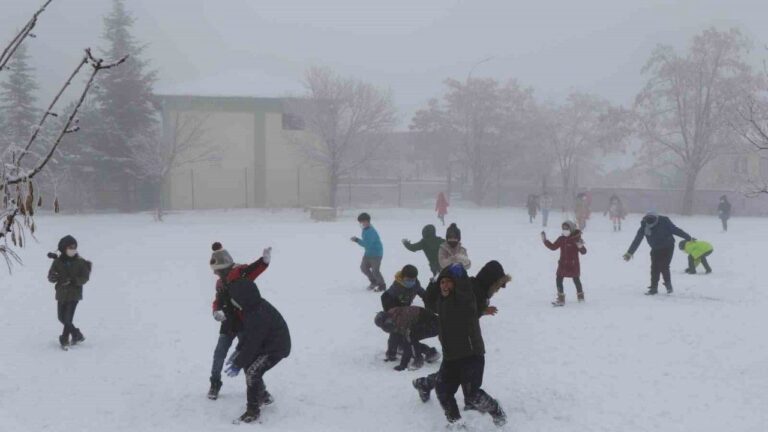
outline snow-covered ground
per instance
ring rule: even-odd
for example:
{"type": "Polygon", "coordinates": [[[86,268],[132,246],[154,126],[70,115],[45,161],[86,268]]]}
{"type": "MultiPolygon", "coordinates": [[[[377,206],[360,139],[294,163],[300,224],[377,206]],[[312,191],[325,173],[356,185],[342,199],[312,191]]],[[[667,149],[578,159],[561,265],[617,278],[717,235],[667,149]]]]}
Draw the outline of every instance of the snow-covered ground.
{"type": "MultiPolygon", "coordinates": [[[[175,214],[160,225],[145,215],[41,216],[38,242],[21,251],[26,263],[11,276],[0,271],[0,431],[20,431],[228,431],[245,406],[244,379],[226,379],[219,401],[207,401],[209,367],[219,328],[210,315],[214,278],[208,266],[211,242],[220,240],[240,263],[257,258],[265,246],[274,246],[272,267],[257,281],[264,295],[285,315],[293,336],[293,354],[265,376],[276,403],[264,409],[262,424],[242,427],[268,431],[428,431],[442,428],[445,422],[436,400],[421,404],[410,380],[436,369],[432,364],[417,372],[396,372],[382,360],[386,337],[371,321],[380,304],[378,295],[365,291],[367,283],[357,269],[362,250],[348,240],[359,233],[354,211],[336,223],[311,223],[303,212],[220,211],[175,214]],[[94,262],[94,273],[75,318],[88,341],[64,353],[57,347],[58,325],[52,286],[45,281],[49,262],[44,256],[64,233],[78,237],[81,254],[94,262]]],[[[676,294],[651,298],[642,295],[648,283],[648,247],[644,245],[629,265],[621,260],[640,219],[632,215],[623,233],[611,233],[608,221],[596,214],[585,236],[589,252],[582,262],[587,304],[574,304],[575,291],[567,280],[568,306],[551,308],[557,255],[541,246],[538,225],[530,225],[521,210],[465,210],[453,208],[449,218],[458,222],[476,270],[487,260],[498,259],[515,278],[492,302],[501,310],[497,316],[482,318],[487,351],[484,389],[501,401],[509,414],[508,431],[715,431],[762,432],[768,429],[768,350],[765,271],[768,222],[758,219],[734,219],[731,232],[723,235],[715,218],[672,218],[694,236],[715,243],[712,276],[684,275],[685,257],[677,253],[673,265],[676,294]]],[[[403,238],[418,239],[423,224],[435,222],[433,212],[418,210],[379,210],[371,212],[385,245],[384,272],[388,279],[405,263],[416,263],[425,279],[428,269],[424,255],[407,252],[399,242],[403,238]]],[[[490,420],[470,412],[465,418],[473,430],[494,430],[490,420]]],[[[548,235],[557,236],[561,217],[555,213],[548,235]]]]}

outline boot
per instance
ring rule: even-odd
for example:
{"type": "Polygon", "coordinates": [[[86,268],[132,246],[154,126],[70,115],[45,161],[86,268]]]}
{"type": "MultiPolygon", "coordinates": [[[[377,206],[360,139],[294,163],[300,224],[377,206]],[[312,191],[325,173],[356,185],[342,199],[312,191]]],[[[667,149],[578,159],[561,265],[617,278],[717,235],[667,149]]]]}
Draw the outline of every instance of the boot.
{"type": "Polygon", "coordinates": [[[424,363],[424,358],[421,356],[416,356],[409,367],[409,370],[417,370],[423,367],[424,363]]]}
{"type": "Polygon", "coordinates": [[[461,420],[461,414],[460,414],[456,400],[453,398],[446,398],[446,400],[440,400],[440,403],[443,408],[446,418],[449,424],[454,424],[460,420],[461,420]]]}
{"type": "Polygon", "coordinates": [[[378,284],[371,282],[366,289],[369,291],[372,291],[376,289],[378,284]]]}
{"type": "Polygon", "coordinates": [[[72,334],[72,345],[75,345],[81,343],[86,340],[84,336],[79,329],[75,329],[72,334]]]}
{"type": "Polygon", "coordinates": [[[222,382],[220,380],[216,381],[212,379],[211,381],[211,385],[207,395],[208,399],[213,400],[217,400],[220,390],[222,386],[222,382]]]}
{"type": "Polygon", "coordinates": [[[552,302],[552,305],[557,307],[561,307],[565,305],[565,294],[563,293],[558,293],[556,300],[552,302]]]}
{"type": "Polygon", "coordinates": [[[672,286],[670,285],[666,285],[665,283],[667,294],[672,294],[674,291],[672,286]]]}
{"type": "Polygon", "coordinates": [[[500,427],[506,424],[506,415],[497,400],[493,399],[492,397],[482,390],[478,390],[475,394],[475,396],[471,398],[471,406],[480,412],[490,414],[495,425],[500,427]]]}
{"type": "Polygon", "coordinates": [[[258,406],[253,406],[249,405],[245,413],[239,417],[239,421],[245,423],[251,423],[257,421],[260,417],[260,410],[258,406]]]}
{"type": "Polygon", "coordinates": [[[584,293],[582,292],[578,292],[577,295],[577,299],[579,303],[583,303],[585,300],[584,293]]]}
{"type": "Polygon", "coordinates": [[[657,288],[655,287],[649,287],[647,293],[646,291],[645,295],[656,295],[657,293],[657,288]]]}
{"type": "Polygon", "coordinates": [[[429,377],[421,377],[423,378],[418,378],[412,381],[413,386],[417,391],[422,402],[426,402],[429,401],[432,387],[429,383],[429,377]]]}
{"type": "Polygon", "coordinates": [[[67,350],[70,344],[69,340],[69,336],[63,335],[62,334],[59,338],[60,345],[62,349],[67,350]]]}
{"type": "Polygon", "coordinates": [[[426,359],[425,359],[427,363],[434,363],[440,360],[441,356],[440,352],[436,349],[434,348],[430,348],[426,355],[426,359]]]}
{"type": "Polygon", "coordinates": [[[386,353],[384,361],[387,362],[391,362],[399,360],[396,353],[386,353]]]}
{"type": "Polygon", "coordinates": [[[274,399],[272,395],[267,391],[265,390],[263,394],[262,398],[260,402],[261,406],[266,406],[270,405],[274,403],[274,399]]]}

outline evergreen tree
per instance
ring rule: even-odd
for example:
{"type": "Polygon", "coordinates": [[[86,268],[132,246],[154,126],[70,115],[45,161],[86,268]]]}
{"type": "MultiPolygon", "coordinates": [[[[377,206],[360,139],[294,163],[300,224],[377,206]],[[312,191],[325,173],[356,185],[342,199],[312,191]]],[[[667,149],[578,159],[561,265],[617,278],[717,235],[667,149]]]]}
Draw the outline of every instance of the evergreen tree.
{"type": "Polygon", "coordinates": [[[36,107],[37,100],[35,94],[38,88],[34,75],[34,70],[29,63],[29,56],[23,43],[7,67],[6,79],[0,84],[0,126],[3,132],[0,136],[0,154],[11,148],[21,150],[26,145],[39,118],[39,111],[36,107]]]}

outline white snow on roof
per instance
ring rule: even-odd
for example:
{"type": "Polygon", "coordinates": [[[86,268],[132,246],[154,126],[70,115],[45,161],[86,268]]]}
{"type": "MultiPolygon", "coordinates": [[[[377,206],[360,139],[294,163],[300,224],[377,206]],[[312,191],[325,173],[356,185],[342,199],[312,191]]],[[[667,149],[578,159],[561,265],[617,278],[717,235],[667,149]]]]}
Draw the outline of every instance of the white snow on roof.
{"type": "Polygon", "coordinates": [[[215,75],[186,82],[176,83],[170,82],[158,85],[155,90],[155,94],[164,95],[209,96],[272,97],[278,97],[295,96],[304,92],[301,82],[294,77],[269,75],[257,69],[249,69],[247,70],[234,70],[215,75]]]}

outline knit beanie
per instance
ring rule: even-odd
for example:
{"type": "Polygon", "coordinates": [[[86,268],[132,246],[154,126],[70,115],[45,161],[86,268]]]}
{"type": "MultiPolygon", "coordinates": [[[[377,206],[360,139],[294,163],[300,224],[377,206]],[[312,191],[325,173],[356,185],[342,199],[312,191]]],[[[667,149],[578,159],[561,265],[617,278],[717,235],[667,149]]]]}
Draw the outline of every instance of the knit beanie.
{"type": "Polygon", "coordinates": [[[454,239],[454,238],[460,241],[461,239],[461,231],[454,222],[447,228],[446,235],[446,239],[454,239]]]}
{"type": "Polygon", "coordinates": [[[211,269],[215,271],[226,269],[231,267],[234,265],[234,261],[228,251],[224,249],[221,243],[215,242],[212,246],[213,251],[210,262],[211,269]]]}

